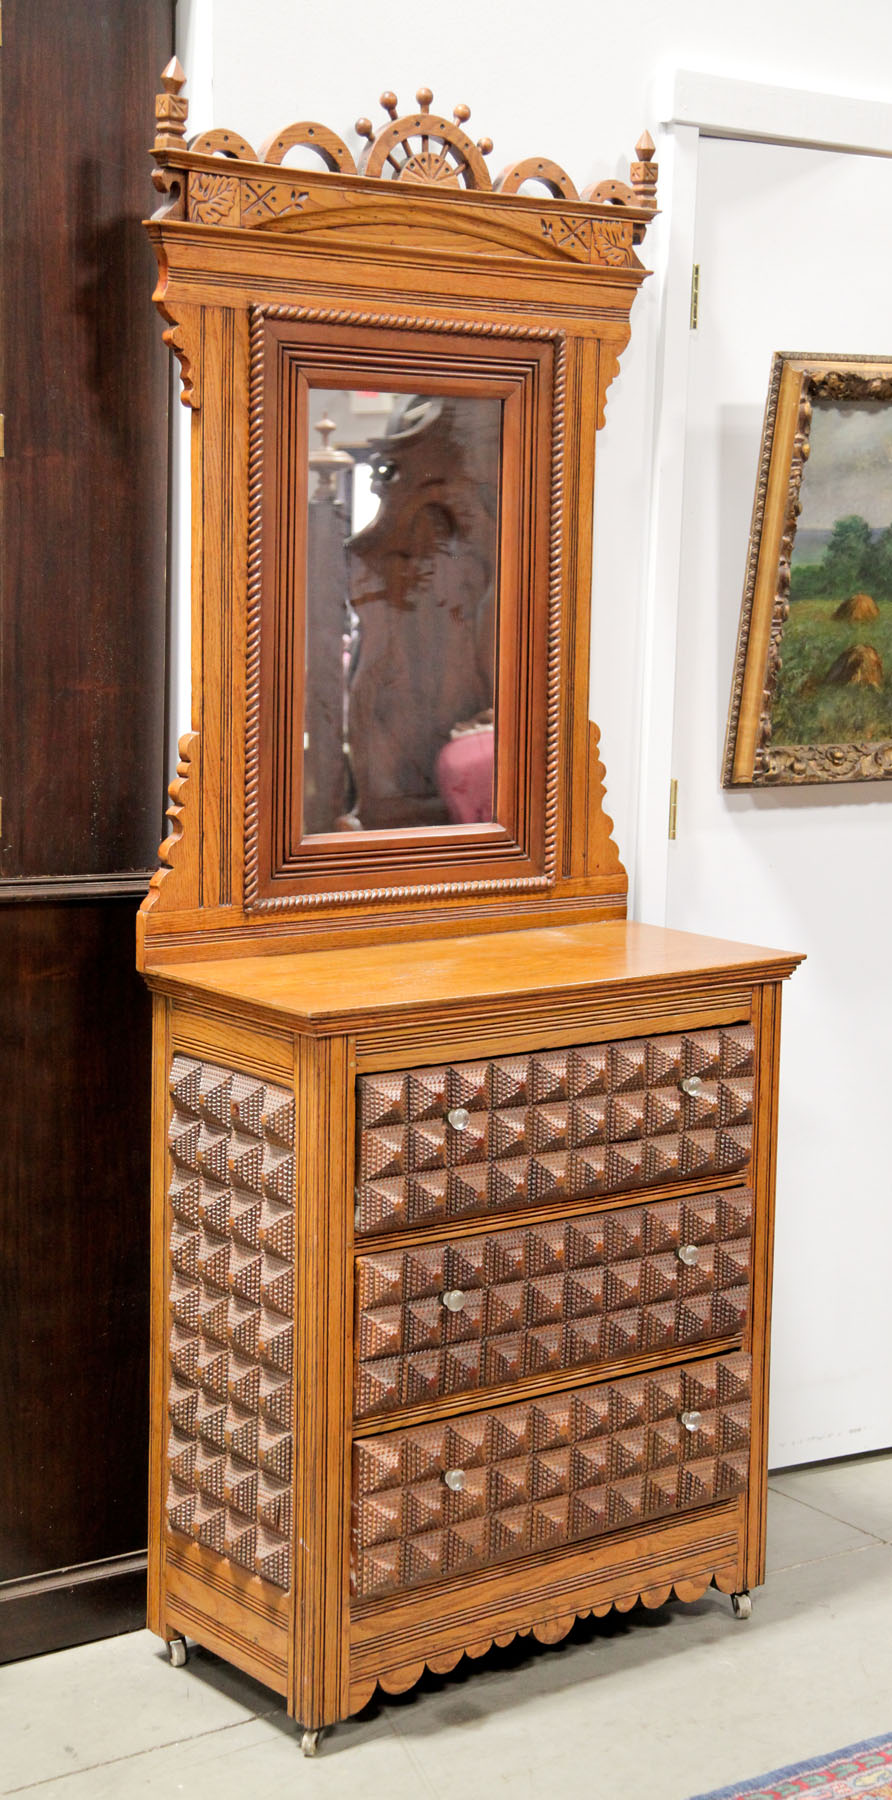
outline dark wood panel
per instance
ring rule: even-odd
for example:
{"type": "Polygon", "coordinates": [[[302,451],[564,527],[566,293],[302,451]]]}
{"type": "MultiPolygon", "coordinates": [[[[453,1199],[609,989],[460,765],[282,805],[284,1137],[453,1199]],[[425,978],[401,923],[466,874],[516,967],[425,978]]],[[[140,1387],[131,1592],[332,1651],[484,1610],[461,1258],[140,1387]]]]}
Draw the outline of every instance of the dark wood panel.
{"type": "Polygon", "coordinates": [[[0,1664],[128,1631],[142,1629],[146,1616],[145,1555],[140,1558],[120,1559],[56,1573],[46,1579],[0,1586],[0,1664]]]}
{"type": "Polygon", "coordinates": [[[66,0],[6,0],[3,11],[2,91],[3,407],[6,423],[0,608],[0,747],[4,804],[0,875],[98,874],[153,865],[163,784],[167,358],[151,303],[153,259],[139,221],[153,204],[147,152],[158,73],[171,52],[172,0],[66,0]]]}
{"type": "Polygon", "coordinates": [[[0,986],[5,1000],[0,1072],[4,1101],[0,1156],[0,1417],[12,1422],[0,1466],[0,1582],[140,1551],[145,1544],[146,1516],[150,1031],[149,1000],[133,968],[134,902],[104,900],[6,907],[0,917],[0,986]]]}

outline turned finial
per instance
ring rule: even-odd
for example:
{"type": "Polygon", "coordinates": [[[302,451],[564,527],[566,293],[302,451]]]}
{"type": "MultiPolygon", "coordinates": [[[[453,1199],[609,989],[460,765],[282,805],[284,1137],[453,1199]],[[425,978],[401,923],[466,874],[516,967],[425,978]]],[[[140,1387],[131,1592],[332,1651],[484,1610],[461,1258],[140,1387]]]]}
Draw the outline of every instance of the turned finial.
{"type": "Polygon", "coordinates": [[[174,55],[162,71],[161,78],[162,88],[169,93],[178,94],[185,84],[186,76],[178,58],[174,55]]]}
{"type": "Polygon", "coordinates": [[[380,105],[389,115],[392,121],[397,118],[398,102],[396,94],[392,90],[388,90],[380,95],[380,105]]]}
{"type": "Polygon", "coordinates": [[[416,99],[420,108],[424,112],[429,112],[433,97],[433,93],[431,89],[427,87],[420,87],[416,93],[416,99]]]}
{"type": "Polygon", "coordinates": [[[653,160],[656,145],[646,129],[634,147],[639,160],[630,165],[630,181],[638,204],[644,209],[652,212],[656,211],[657,193],[658,166],[653,160]]]}
{"type": "Polygon", "coordinates": [[[477,141],[477,147],[481,154],[485,156],[489,155],[492,151],[493,147],[493,140],[486,135],[477,141]]]}
{"type": "Polygon", "coordinates": [[[178,59],[175,55],[162,71],[161,79],[162,92],[156,95],[155,113],[156,133],[153,147],[155,151],[181,147],[185,139],[185,131],[188,114],[188,101],[181,96],[181,90],[185,84],[186,75],[178,59]]]}
{"type": "Polygon", "coordinates": [[[310,451],[308,458],[309,466],[318,476],[316,490],[312,497],[314,501],[336,498],[338,474],[341,470],[353,467],[354,460],[349,454],[330,445],[329,440],[336,429],[336,422],[326,415],[316,423],[315,428],[322,441],[321,448],[310,451]]]}
{"type": "Polygon", "coordinates": [[[453,110],[453,120],[461,127],[465,126],[471,115],[471,109],[464,103],[458,103],[453,110]]]}
{"type": "Polygon", "coordinates": [[[371,140],[374,135],[374,130],[371,121],[366,117],[362,117],[355,121],[355,130],[358,136],[371,140]]]}

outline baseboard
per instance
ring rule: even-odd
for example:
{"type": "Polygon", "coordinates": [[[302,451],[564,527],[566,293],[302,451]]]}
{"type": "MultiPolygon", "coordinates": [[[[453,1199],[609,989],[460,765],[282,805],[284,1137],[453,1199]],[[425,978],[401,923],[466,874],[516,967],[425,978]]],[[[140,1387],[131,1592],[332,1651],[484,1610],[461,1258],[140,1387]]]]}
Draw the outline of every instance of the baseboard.
{"type": "Polygon", "coordinates": [[[0,1583],[0,1664],[143,1628],[146,1616],[146,1553],[142,1551],[0,1583]]]}

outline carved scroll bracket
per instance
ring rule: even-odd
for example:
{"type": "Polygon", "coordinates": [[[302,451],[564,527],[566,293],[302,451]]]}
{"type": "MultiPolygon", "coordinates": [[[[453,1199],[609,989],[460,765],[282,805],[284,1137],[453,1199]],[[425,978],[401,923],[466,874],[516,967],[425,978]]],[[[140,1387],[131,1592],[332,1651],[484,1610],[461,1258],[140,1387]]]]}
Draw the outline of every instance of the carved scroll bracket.
{"type": "Polygon", "coordinates": [[[171,831],[159,847],[160,866],[151,877],[148,892],[140,908],[141,913],[149,913],[159,904],[165,908],[185,909],[199,904],[199,844],[198,821],[195,817],[197,802],[196,790],[200,780],[200,739],[198,733],[188,732],[178,740],[179,758],[176,775],[168,789],[170,802],[165,815],[171,822],[171,831]]]}
{"type": "Polygon", "coordinates": [[[197,411],[201,405],[198,358],[190,346],[191,324],[191,310],[187,320],[186,311],[177,319],[156,292],[155,302],[161,315],[167,322],[167,327],[162,334],[163,342],[172,350],[180,366],[181,388],[180,400],[183,405],[197,411]]]}

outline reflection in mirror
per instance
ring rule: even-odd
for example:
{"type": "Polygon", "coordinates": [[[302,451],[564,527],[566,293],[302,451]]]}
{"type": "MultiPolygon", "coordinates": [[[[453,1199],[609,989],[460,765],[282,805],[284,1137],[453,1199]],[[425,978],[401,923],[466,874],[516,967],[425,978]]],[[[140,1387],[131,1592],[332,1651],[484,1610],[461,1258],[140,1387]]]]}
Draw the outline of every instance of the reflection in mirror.
{"type": "Polygon", "coordinates": [[[495,637],[498,584],[499,483],[502,404],[496,397],[309,389],[306,681],[303,747],[303,834],[490,823],[495,817],[495,637]]]}

